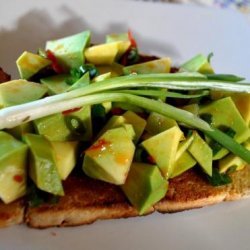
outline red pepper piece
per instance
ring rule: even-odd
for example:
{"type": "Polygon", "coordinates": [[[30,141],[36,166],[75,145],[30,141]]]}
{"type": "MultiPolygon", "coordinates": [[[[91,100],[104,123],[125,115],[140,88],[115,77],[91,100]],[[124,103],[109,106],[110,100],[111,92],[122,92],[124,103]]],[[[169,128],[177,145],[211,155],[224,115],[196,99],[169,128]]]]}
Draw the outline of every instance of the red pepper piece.
{"type": "Polygon", "coordinates": [[[64,73],[64,72],[63,68],[59,65],[57,59],[53,53],[52,51],[48,50],[46,51],[47,57],[50,61],[51,59],[52,65],[52,67],[55,72],[59,74],[64,73]]]}

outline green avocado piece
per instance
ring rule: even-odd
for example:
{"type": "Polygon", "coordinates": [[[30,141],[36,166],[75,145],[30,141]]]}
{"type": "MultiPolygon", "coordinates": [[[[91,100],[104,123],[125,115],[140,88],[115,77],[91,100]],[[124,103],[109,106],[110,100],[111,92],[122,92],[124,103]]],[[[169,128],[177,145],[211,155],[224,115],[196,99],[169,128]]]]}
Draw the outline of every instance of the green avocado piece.
{"type": "Polygon", "coordinates": [[[66,74],[56,75],[40,79],[42,85],[46,86],[47,89],[48,87],[48,91],[49,95],[54,95],[70,91],[88,85],[90,81],[88,72],[86,73],[78,80],[73,84],[72,85],[68,84],[68,80],[69,81],[71,76],[68,74],[66,74]]]}
{"type": "Polygon", "coordinates": [[[93,178],[101,180],[118,185],[124,184],[128,174],[132,160],[134,155],[135,149],[130,133],[123,127],[118,127],[120,128],[111,129],[107,131],[89,148],[85,152],[83,164],[83,170],[85,174],[93,178]]]}
{"type": "Polygon", "coordinates": [[[90,79],[89,72],[86,73],[78,80],[66,90],[68,91],[66,92],[70,91],[83,87],[84,87],[90,84],[90,79]]]}
{"type": "MultiPolygon", "coordinates": [[[[233,154],[229,154],[224,157],[225,158],[220,159],[218,164],[219,168],[219,172],[222,173],[226,173],[227,171],[234,170],[239,171],[237,170],[242,170],[247,164],[246,162],[239,157],[233,154]]],[[[243,144],[243,145],[246,149],[250,150],[250,142],[248,139],[248,141],[243,144]]]]}
{"type": "Polygon", "coordinates": [[[92,130],[91,113],[90,106],[85,106],[76,111],[72,110],[64,111],[63,113],[59,113],[35,120],[33,123],[36,130],[38,134],[43,135],[50,141],[72,141],[76,140],[85,141],[89,141],[92,137],[92,130]]]}
{"type": "Polygon", "coordinates": [[[55,154],[56,164],[57,170],[61,180],[66,180],[69,175],[75,166],[76,165],[78,144],[80,144],[79,143],[75,141],[70,141],[72,142],[51,142],[53,150],[54,150],[55,154]]]}
{"type": "Polygon", "coordinates": [[[129,66],[124,67],[123,70],[124,74],[127,75],[134,73],[141,74],[160,73],[169,73],[170,71],[171,66],[171,62],[170,58],[162,58],[160,59],[154,60],[147,62],[136,64],[129,66]]]}
{"type": "Polygon", "coordinates": [[[20,77],[27,80],[37,73],[42,69],[46,67],[51,64],[51,61],[39,55],[35,54],[25,51],[17,60],[16,62],[18,69],[20,77]]]}
{"type": "Polygon", "coordinates": [[[111,77],[114,77],[123,75],[123,65],[121,65],[119,64],[115,62],[110,65],[101,65],[97,66],[97,69],[100,74],[111,73],[111,77]]]}
{"type": "Polygon", "coordinates": [[[14,80],[0,84],[0,109],[3,108],[7,107],[21,104],[33,101],[42,98],[47,92],[47,88],[37,83],[29,82],[25,80],[14,80]]]}
{"type": "Polygon", "coordinates": [[[31,134],[26,134],[23,138],[29,147],[30,151],[30,156],[29,175],[39,189],[52,194],[61,196],[64,195],[63,187],[58,173],[56,164],[55,153],[51,144],[45,137],[39,135],[31,134]]]}
{"type": "Polygon", "coordinates": [[[153,158],[160,169],[164,177],[167,178],[171,176],[176,155],[179,143],[184,134],[182,132],[177,125],[148,139],[142,142],[142,145],[152,158],[153,158]]]}
{"type": "Polygon", "coordinates": [[[131,44],[128,34],[129,33],[122,33],[120,34],[111,34],[106,36],[106,43],[110,43],[119,42],[118,59],[130,48],[131,44]]]}
{"type": "Polygon", "coordinates": [[[155,135],[164,131],[175,126],[177,126],[177,122],[173,119],[169,118],[157,113],[153,112],[151,112],[147,120],[147,124],[145,130],[149,133],[153,135],[155,135]]]}
{"type": "Polygon", "coordinates": [[[137,163],[133,162],[131,166],[130,171],[126,180],[125,184],[121,186],[121,187],[131,204],[135,206],[139,212],[140,215],[145,214],[153,205],[164,197],[165,197],[168,187],[168,182],[163,177],[159,169],[156,165],[151,165],[143,163],[137,163]]]}
{"type": "Polygon", "coordinates": [[[189,169],[195,166],[197,162],[196,161],[191,155],[188,151],[186,151],[174,162],[173,171],[170,177],[171,178],[173,178],[185,172],[189,169]]]}
{"type": "Polygon", "coordinates": [[[57,59],[59,64],[66,70],[68,70],[72,68],[78,68],[82,65],[83,65],[85,60],[84,56],[84,52],[86,48],[89,44],[91,35],[89,31],[85,31],[74,35],[63,38],[57,40],[49,41],[46,44],[46,50],[49,50],[53,53],[57,59]]]}
{"type": "Polygon", "coordinates": [[[32,122],[28,122],[24,123],[20,125],[10,129],[5,130],[16,138],[20,140],[22,140],[22,136],[27,133],[32,133],[34,129],[33,126],[32,122]]]}
{"type": "Polygon", "coordinates": [[[201,54],[198,54],[198,55],[192,58],[180,66],[180,71],[197,72],[204,74],[213,74],[214,72],[207,57],[201,54]]]}
{"type": "MultiPolygon", "coordinates": [[[[212,120],[212,126],[213,126],[220,129],[221,128],[228,128],[232,129],[235,133],[234,139],[239,143],[241,143],[245,141],[249,138],[250,134],[250,131],[246,123],[242,117],[240,113],[236,107],[231,97],[228,97],[214,101],[212,103],[200,107],[199,115],[201,116],[205,114],[206,115],[210,115],[212,120]]],[[[227,150],[223,148],[216,153],[214,154],[213,159],[216,160],[220,159],[225,156],[228,152],[227,150]]],[[[211,146],[212,148],[212,144],[210,144],[211,146]]]]}
{"type": "Polygon", "coordinates": [[[135,113],[131,111],[128,111],[124,113],[123,116],[125,119],[125,123],[131,124],[133,126],[135,133],[135,140],[134,138],[135,144],[139,140],[146,126],[147,122],[142,118],[135,113]]]}
{"type": "Polygon", "coordinates": [[[48,90],[48,94],[50,95],[54,95],[66,92],[70,87],[69,83],[68,85],[67,83],[67,79],[71,78],[69,74],[60,74],[62,75],[57,75],[51,76],[44,78],[40,79],[41,82],[44,87],[45,85],[48,90]]]}
{"type": "Polygon", "coordinates": [[[172,173],[170,177],[171,178],[173,178],[183,173],[194,166],[196,163],[195,159],[193,158],[187,150],[193,141],[194,140],[194,136],[192,135],[185,140],[180,142],[178,147],[174,164],[172,173]]]}
{"type": "Polygon", "coordinates": [[[25,195],[26,192],[27,158],[28,147],[23,143],[17,140],[6,132],[0,131],[0,142],[1,140],[0,147],[0,197],[4,203],[10,203],[15,200],[25,195]]]}
{"type": "Polygon", "coordinates": [[[92,46],[86,49],[84,54],[87,61],[95,65],[110,65],[114,63],[118,54],[119,48],[119,42],[112,42],[114,43],[109,43],[97,45],[92,46]]]}
{"type": "Polygon", "coordinates": [[[189,153],[191,154],[193,158],[197,161],[204,171],[210,176],[212,176],[212,167],[213,155],[212,150],[206,142],[206,141],[203,140],[195,130],[193,133],[194,138],[191,144],[188,148],[189,153]]]}

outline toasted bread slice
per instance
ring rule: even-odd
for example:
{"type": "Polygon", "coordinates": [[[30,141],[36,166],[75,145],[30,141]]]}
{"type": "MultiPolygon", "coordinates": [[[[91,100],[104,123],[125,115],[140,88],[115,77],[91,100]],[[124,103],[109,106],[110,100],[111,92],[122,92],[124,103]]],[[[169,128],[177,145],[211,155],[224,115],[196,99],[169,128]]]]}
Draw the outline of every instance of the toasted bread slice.
{"type": "MultiPolygon", "coordinates": [[[[118,186],[113,185],[86,177],[80,177],[70,176],[64,183],[65,196],[61,197],[59,203],[54,205],[48,204],[44,204],[35,208],[28,208],[26,215],[26,223],[32,227],[43,228],[53,226],[70,226],[84,224],[88,224],[100,219],[124,218],[129,217],[138,216],[138,212],[134,207],[130,205],[126,198],[118,186]]],[[[147,213],[154,212],[153,208],[147,213]]]]}
{"type": "MultiPolygon", "coordinates": [[[[72,176],[64,182],[65,196],[60,199],[59,203],[54,205],[44,204],[35,208],[28,208],[26,215],[26,222],[30,227],[43,228],[54,226],[72,226],[91,223],[97,220],[102,219],[124,218],[138,216],[138,213],[134,207],[130,205],[126,198],[118,186],[113,185],[85,177],[81,178],[72,176]]],[[[219,187],[213,187],[206,182],[196,171],[192,170],[188,171],[180,176],[170,181],[169,189],[166,197],[149,210],[148,213],[158,211],[162,213],[169,212],[175,212],[215,204],[223,201],[239,199],[250,195],[250,167],[246,167],[244,170],[237,172],[232,175],[233,180],[233,184],[219,187]]]]}
{"type": "Polygon", "coordinates": [[[24,200],[22,199],[20,199],[16,201],[9,204],[5,204],[1,202],[0,203],[0,227],[5,227],[17,224],[19,224],[23,223],[24,217],[25,206],[24,205],[24,200]]]}

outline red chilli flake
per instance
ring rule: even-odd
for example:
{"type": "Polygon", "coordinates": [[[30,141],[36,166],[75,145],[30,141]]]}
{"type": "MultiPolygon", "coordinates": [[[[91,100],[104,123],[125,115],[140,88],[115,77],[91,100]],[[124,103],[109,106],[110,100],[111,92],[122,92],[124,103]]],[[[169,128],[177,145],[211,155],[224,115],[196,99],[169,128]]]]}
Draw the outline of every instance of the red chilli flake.
{"type": "Polygon", "coordinates": [[[59,65],[57,59],[53,53],[52,51],[48,50],[46,51],[47,57],[50,61],[51,59],[52,65],[52,67],[55,72],[59,74],[63,73],[64,72],[63,68],[59,65]]]}
{"type": "Polygon", "coordinates": [[[13,177],[14,181],[15,181],[19,183],[23,182],[23,178],[24,179],[22,175],[16,175],[14,176],[13,177]]]}
{"type": "Polygon", "coordinates": [[[107,141],[104,139],[99,139],[98,141],[85,151],[87,152],[88,151],[92,151],[99,150],[103,149],[110,145],[111,143],[107,141]]]}
{"type": "Polygon", "coordinates": [[[147,157],[147,161],[152,164],[155,164],[156,163],[155,159],[151,156],[150,155],[147,157]]]}
{"type": "Polygon", "coordinates": [[[62,114],[64,115],[68,115],[75,112],[80,110],[82,108],[78,107],[76,108],[75,108],[63,111],[62,114]]]}
{"type": "Polygon", "coordinates": [[[131,47],[136,48],[137,48],[137,44],[133,36],[131,31],[129,29],[128,33],[128,37],[130,41],[131,45],[131,47]]]}
{"type": "Polygon", "coordinates": [[[111,111],[112,115],[122,115],[124,112],[121,108],[117,107],[116,108],[112,108],[111,111]]]}

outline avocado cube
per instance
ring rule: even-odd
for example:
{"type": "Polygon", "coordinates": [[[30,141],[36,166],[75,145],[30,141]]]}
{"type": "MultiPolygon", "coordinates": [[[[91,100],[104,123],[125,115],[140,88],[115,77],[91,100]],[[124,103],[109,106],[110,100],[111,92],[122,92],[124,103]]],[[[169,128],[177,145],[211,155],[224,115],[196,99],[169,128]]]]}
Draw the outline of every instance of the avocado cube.
{"type": "Polygon", "coordinates": [[[134,141],[137,142],[138,142],[145,128],[147,123],[146,123],[145,119],[142,118],[135,113],[131,111],[128,111],[124,113],[123,116],[125,118],[125,122],[132,125],[134,129],[135,133],[135,137],[134,141]]]}
{"type": "MultiPolygon", "coordinates": [[[[239,111],[235,105],[231,97],[228,97],[214,101],[211,103],[207,105],[200,107],[199,115],[203,115],[206,114],[211,115],[212,119],[212,126],[213,126],[219,129],[222,128],[228,128],[232,129],[235,133],[234,139],[239,143],[245,142],[249,137],[250,135],[250,131],[247,124],[246,123],[242,117],[239,111]]],[[[228,152],[228,150],[224,149],[219,150],[213,157],[214,161],[220,159],[225,156],[228,152]]]]}
{"type": "Polygon", "coordinates": [[[15,80],[11,81],[0,84],[0,109],[3,108],[7,107],[21,104],[33,101],[42,98],[47,92],[47,88],[37,83],[29,82],[25,80],[15,80]]]}
{"type": "Polygon", "coordinates": [[[192,58],[180,66],[180,71],[197,72],[199,72],[203,74],[213,74],[214,72],[209,62],[207,57],[201,54],[198,54],[198,55],[192,58]]]}
{"type": "Polygon", "coordinates": [[[46,44],[46,50],[50,50],[54,54],[57,59],[59,64],[66,70],[68,70],[72,68],[78,68],[82,65],[83,65],[85,60],[84,56],[84,52],[86,48],[89,44],[91,35],[89,31],[85,31],[74,35],[63,38],[57,40],[49,41],[46,44]]]}
{"type": "Polygon", "coordinates": [[[194,138],[191,144],[188,148],[189,153],[192,155],[192,156],[199,164],[205,172],[206,173],[210,176],[212,176],[212,167],[213,155],[212,150],[206,142],[206,141],[203,140],[195,130],[193,133],[194,138]]]}
{"type": "Polygon", "coordinates": [[[93,178],[101,180],[118,185],[124,184],[128,174],[132,160],[134,155],[135,149],[130,133],[123,127],[108,130],[90,147],[86,150],[83,163],[83,170],[85,174],[93,178]]]}
{"type": "Polygon", "coordinates": [[[111,77],[114,77],[123,75],[123,65],[118,64],[118,63],[115,62],[110,65],[97,65],[97,69],[99,73],[100,74],[111,73],[111,77]]]}
{"type": "Polygon", "coordinates": [[[135,206],[141,215],[145,213],[157,202],[163,198],[166,194],[168,187],[168,182],[163,177],[159,169],[156,165],[151,165],[143,163],[137,163],[133,162],[130,169],[128,176],[124,185],[121,186],[121,187],[131,204],[135,206]]]}
{"type": "MultiPolygon", "coordinates": [[[[247,164],[246,162],[239,157],[233,154],[229,154],[224,157],[225,158],[220,159],[218,164],[219,168],[219,172],[222,173],[226,173],[227,171],[234,170],[238,170],[236,171],[243,169],[247,164]]],[[[243,145],[246,149],[250,150],[250,142],[248,139],[248,141],[243,144],[243,145]]]]}
{"type": "Polygon", "coordinates": [[[166,130],[175,126],[178,126],[176,121],[175,120],[162,115],[155,112],[151,112],[147,120],[147,124],[145,130],[149,133],[153,135],[159,134],[160,133],[166,130]]]}
{"type": "Polygon", "coordinates": [[[72,171],[76,164],[77,158],[77,156],[78,142],[73,141],[71,142],[51,142],[53,149],[55,153],[56,164],[57,170],[61,180],[66,180],[69,175],[72,171]]]}
{"type": "Polygon", "coordinates": [[[60,75],[55,75],[40,79],[41,82],[43,86],[45,86],[48,90],[48,94],[50,95],[54,95],[66,92],[70,87],[71,86],[66,83],[67,79],[69,79],[70,75],[66,74],[62,74],[60,75]]]}
{"type": "Polygon", "coordinates": [[[90,106],[85,106],[87,107],[83,107],[76,111],[72,110],[64,111],[63,113],[59,113],[35,120],[34,122],[34,126],[38,134],[43,135],[50,141],[75,141],[73,140],[89,141],[92,136],[92,132],[91,113],[90,106]]]}
{"type": "Polygon", "coordinates": [[[16,139],[21,140],[22,140],[22,136],[27,133],[32,133],[34,129],[33,126],[32,122],[28,122],[21,124],[13,128],[5,130],[9,133],[15,137],[16,139]]]}
{"type": "Polygon", "coordinates": [[[119,51],[119,42],[114,42],[112,43],[111,43],[96,45],[90,47],[85,50],[85,57],[88,62],[97,65],[110,65],[115,62],[117,56],[119,51]]]}
{"type": "Polygon", "coordinates": [[[141,74],[160,73],[169,73],[170,71],[171,66],[171,62],[170,58],[162,58],[160,59],[154,60],[147,62],[136,64],[129,66],[124,67],[123,70],[124,74],[127,75],[134,73],[141,74]]]}
{"type": "Polygon", "coordinates": [[[185,172],[189,169],[195,166],[197,162],[196,161],[191,155],[188,151],[184,151],[182,155],[178,158],[176,160],[174,163],[173,170],[171,175],[170,178],[173,178],[185,172]]]}
{"type": "Polygon", "coordinates": [[[28,147],[23,143],[17,140],[6,132],[0,131],[0,142],[1,140],[0,147],[0,197],[5,204],[10,203],[15,200],[25,195],[26,192],[27,158],[28,147]]]}
{"type": "Polygon", "coordinates": [[[27,80],[37,73],[42,69],[46,67],[51,64],[51,61],[39,55],[35,54],[25,51],[17,60],[16,62],[18,69],[20,77],[27,80]]]}
{"type": "Polygon", "coordinates": [[[63,187],[57,169],[56,162],[55,153],[51,144],[45,137],[39,135],[31,134],[27,134],[23,137],[25,141],[29,147],[30,151],[29,168],[29,175],[39,189],[52,194],[61,196],[64,195],[63,187]]]}
{"type": "Polygon", "coordinates": [[[160,169],[164,177],[167,178],[171,176],[175,159],[176,158],[176,154],[180,140],[182,139],[183,135],[182,131],[180,130],[178,126],[175,126],[146,140],[142,142],[142,145],[152,158],[153,158],[160,169]]]}

